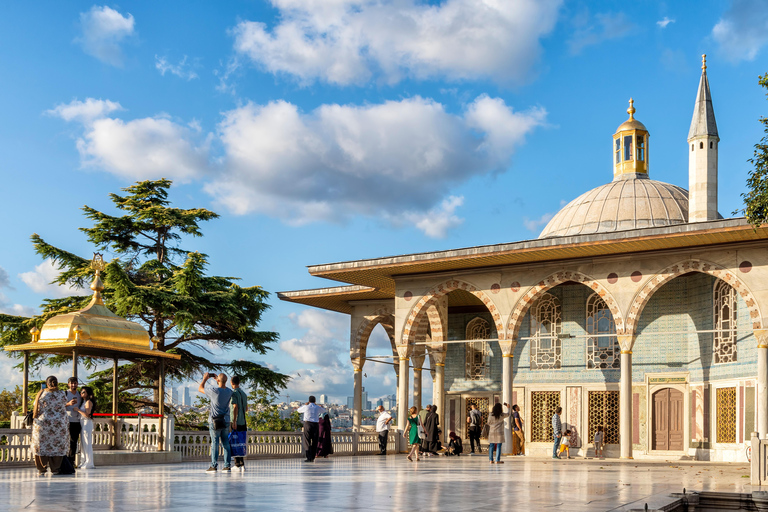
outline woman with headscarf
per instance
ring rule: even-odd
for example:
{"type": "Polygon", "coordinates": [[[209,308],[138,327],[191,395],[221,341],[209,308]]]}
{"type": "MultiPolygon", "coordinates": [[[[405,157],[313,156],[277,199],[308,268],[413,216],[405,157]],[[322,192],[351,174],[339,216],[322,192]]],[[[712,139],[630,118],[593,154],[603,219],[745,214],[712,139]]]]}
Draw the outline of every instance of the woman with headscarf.
{"type": "Polygon", "coordinates": [[[332,429],[330,419],[328,414],[325,414],[323,418],[319,423],[319,437],[317,451],[317,457],[321,457],[326,458],[333,453],[331,434],[332,429]]]}
{"type": "Polygon", "coordinates": [[[96,402],[92,388],[84,385],[81,390],[82,405],[74,410],[81,415],[81,452],[83,460],[82,459],[78,468],[89,469],[94,468],[93,455],[93,431],[94,423],[92,418],[96,408],[96,402]]]}
{"type": "Polygon", "coordinates": [[[424,424],[424,428],[426,433],[426,437],[425,441],[426,445],[424,449],[427,453],[427,456],[437,455],[437,453],[441,447],[439,437],[440,432],[439,427],[439,416],[437,413],[437,405],[432,405],[430,410],[425,419],[424,424]]]}
{"type": "Polygon", "coordinates": [[[68,454],[70,440],[66,407],[77,404],[77,398],[67,402],[65,394],[58,390],[58,379],[54,376],[49,376],[46,380],[46,388],[40,391],[35,399],[33,411],[34,422],[32,431],[31,446],[35,464],[40,476],[45,475],[49,466],[53,474],[58,474],[62,463],[62,458],[68,454]]]}
{"type": "MultiPolygon", "coordinates": [[[[495,403],[491,412],[488,417],[487,424],[489,428],[488,438],[489,446],[488,452],[491,465],[494,463],[494,451],[497,451],[495,464],[500,464],[505,462],[500,461],[502,446],[505,440],[504,427],[504,422],[505,418],[509,417],[509,413],[502,411],[502,403],[495,403]]],[[[503,403],[503,407],[507,408],[509,407],[507,403],[503,403]]]]}

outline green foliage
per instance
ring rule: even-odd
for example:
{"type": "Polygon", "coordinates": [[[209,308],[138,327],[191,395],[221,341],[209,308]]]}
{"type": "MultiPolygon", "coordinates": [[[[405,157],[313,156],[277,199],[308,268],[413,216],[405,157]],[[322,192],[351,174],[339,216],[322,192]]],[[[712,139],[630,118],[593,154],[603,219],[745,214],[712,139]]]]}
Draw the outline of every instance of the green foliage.
{"type": "MultiPolygon", "coordinates": [[[[758,121],[763,124],[765,134],[755,146],[754,157],[748,161],[755,166],[750,172],[747,180],[748,192],[742,194],[746,207],[743,211],[748,221],[756,228],[763,224],[768,223],[768,118],[762,116],[758,121]]],[[[759,79],[759,85],[768,90],[768,72],[759,79]]],[[[737,210],[734,214],[741,213],[737,210]]]]}
{"type": "MultiPolygon", "coordinates": [[[[181,361],[166,361],[166,379],[178,381],[191,380],[208,370],[240,375],[242,384],[258,385],[274,392],[286,386],[289,377],[252,362],[244,360],[225,362],[211,361],[207,356],[212,350],[245,349],[257,355],[266,354],[278,337],[277,333],[256,330],[267,305],[269,294],[259,286],[243,287],[235,283],[236,278],[206,275],[207,256],[198,252],[190,252],[178,245],[182,242],[202,234],[198,223],[218,218],[217,214],[204,209],[183,209],[171,207],[167,196],[172,181],[162,180],[139,182],[125,189],[126,195],[110,194],[111,199],[123,215],[114,216],[83,206],[86,217],[93,221],[93,227],[81,229],[96,248],[116,255],[104,271],[105,288],[102,294],[107,306],[117,314],[143,324],[152,336],[159,338],[158,349],[181,355],[181,361]]],[[[0,346],[30,342],[29,329],[39,327],[52,316],[81,309],[89,302],[90,297],[68,297],[60,299],[47,299],[42,305],[42,314],[31,319],[0,315],[0,346]]],[[[120,394],[133,406],[158,404],[158,361],[140,359],[119,367],[120,394]]],[[[92,277],[91,260],[50,245],[35,233],[32,240],[36,252],[44,258],[51,258],[61,272],[54,283],[83,288],[88,286],[92,277]]],[[[30,355],[32,369],[45,365],[58,366],[72,361],[65,356],[30,355]]],[[[113,374],[111,369],[92,374],[93,385],[106,393],[113,374]]],[[[94,369],[97,361],[81,358],[88,369],[94,369]]],[[[108,399],[101,403],[111,403],[111,388],[108,399]]]]}
{"type": "Polygon", "coordinates": [[[286,431],[296,431],[302,428],[302,423],[299,413],[294,411],[288,418],[281,419],[280,414],[280,409],[274,403],[276,396],[269,391],[261,388],[256,388],[248,395],[249,401],[249,411],[246,416],[247,425],[249,430],[269,432],[286,431]]]}
{"type": "Polygon", "coordinates": [[[195,404],[186,413],[176,416],[176,426],[177,430],[208,430],[208,420],[210,403],[210,399],[205,396],[200,395],[195,398],[195,404]]]}
{"type": "Polygon", "coordinates": [[[17,385],[13,391],[4,390],[0,392],[0,421],[10,421],[11,415],[13,411],[21,410],[22,404],[22,391],[21,387],[17,385]]]}

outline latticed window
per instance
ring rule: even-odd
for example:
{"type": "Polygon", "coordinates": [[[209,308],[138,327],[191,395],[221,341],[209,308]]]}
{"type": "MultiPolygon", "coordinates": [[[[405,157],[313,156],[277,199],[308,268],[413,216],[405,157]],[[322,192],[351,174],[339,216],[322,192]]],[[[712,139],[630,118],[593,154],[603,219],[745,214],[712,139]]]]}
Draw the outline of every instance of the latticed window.
{"type": "Polygon", "coordinates": [[[531,395],[531,442],[542,442],[553,441],[552,422],[552,418],[556,410],[560,405],[560,391],[534,391],[531,395]]]}
{"type": "Polygon", "coordinates": [[[717,443],[736,443],[736,387],[728,387],[726,388],[717,388],[716,393],[717,441],[717,443]]]}
{"type": "Polygon", "coordinates": [[[465,356],[466,364],[466,379],[471,380],[483,380],[488,378],[488,372],[489,366],[488,361],[489,349],[487,339],[490,338],[491,330],[489,323],[484,319],[476,317],[467,324],[466,331],[466,340],[481,340],[483,341],[470,342],[466,343],[466,352],[465,356]]]}
{"type": "Polygon", "coordinates": [[[587,369],[616,369],[620,367],[620,349],[617,337],[604,335],[616,333],[615,325],[612,314],[603,298],[595,293],[588,298],[586,308],[586,323],[587,333],[591,335],[602,335],[587,337],[587,369]]]}
{"type": "Polygon", "coordinates": [[[718,279],[715,284],[713,292],[714,324],[714,338],[713,351],[715,364],[737,362],[737,324],[738,315],[736,290],[724,281],[718,279]]]}
{"type": "Polygon", "coordinates": [[[602,426],[604,433],[604,444],[619,444],[619,391],[590,391],[588,394],[588,439],[593,439],[598,426],[602,426]]]}
{"type": "Polygon", "coordinates": [[[561,331],[562,311],[559,299],[551,294],[546,293],[531,306],[530,323],[530,366],[531,370],[542,369],[561,369],[561,341],[558,337],[561,331]]]}
{"type": "MultiPolygon", "coordinates": [[[[470,405],[474,404],[477,408],[481,415],[481,421],[479,427],[483,428],[487,422],[489,413],[489,406],[490,402],[489,398],[477,397],[468,397],[465,401],[465,418],[467,418],[471,409],[470,405]]],[[[469,439],[469,430],[467,427],[466,432],[466,438],[469,439]]]]}

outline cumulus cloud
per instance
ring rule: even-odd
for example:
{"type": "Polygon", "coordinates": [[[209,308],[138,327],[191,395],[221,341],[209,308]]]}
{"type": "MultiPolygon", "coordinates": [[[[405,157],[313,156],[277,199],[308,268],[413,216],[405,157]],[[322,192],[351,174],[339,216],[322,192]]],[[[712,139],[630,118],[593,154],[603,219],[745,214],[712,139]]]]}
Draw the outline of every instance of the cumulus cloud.
{"type": "Polygon", "coordinates": [[[554,213],[544,213],[540,218],[536,219],[529,219],[528,217],[524,217],[523,222],[524,226],[530,231],[538,233],[554,216],[554,213]]]}
{"type": "MultiPolygon", "coordinates": [[[[446,198],[450,186],[476,176],[507,169],[513,152],[533,127],[543,124],[547,113],[540,107],[517,113],[501,100],[480,95],[461,115],[449,114],[441,103],[418,97],[372,105],[324,105],[310,113],[302,113],[295,105],[280,100],[263,106],[250,103],[225,113],[218,132],[226,152],[224,171],[205,188],[231,211],[240,214],[258,212],[280,217],[292,224],[303,224],[319,220],[340,221],[356,215],[385,216],[394,220],[413,213],[415,204],[425,213],[446,198]]],[[[458,203],[454,200],[442,205],[442,214],[449,226],[457,223],[451,217],[458,203]]],[[[440,234],[425,222],[424,228],[440,234]]]]}
{"type": "Polygon", "coordinates": [[[108,117],[109,113],[122,109],[119,103],[106,100],[96,100],[89,98],[83,102],[76,100],[56,107],[48,112],[65,120],[80,122],[83,128],[83,134],[76,142],[83,166],[96,167],[121,177],[133,180],[152,179],[163,177],[184,181],[200,177],[207,171],[210,138],[202,135],[198,124],[193,122],[188,125],[181,124],[164,115],[125,121],[118,118],[108,117]]]}
{"type": "Polygon", "coordinates": [[[675,23],[676,20],[668,18],[666,15],[663,19],[656,22],[657,26],[658,26],[663,29],[667,27],[670,23],[675,23]]]}
{"type": "Polygon", "coordinates": [[[197,73],[192,69],[193,67],[188,61],[188,57],[185,55],[177,64],[173,64],[168,61],[166,57],[162,57],[155,55],[155,67],[164,77],[167,71],[168,72],[181,78],[188,81],[198,78],[197,73]]]}
{"type": "Polygon", "coordinates": [[[135,33],[135,20],[131,14],[124,15],[108,6],[94,6],[88,11],[80,14],[81,36],[75,40],[80,43],[86,53],[95,57],[103,62],[116,66],[122,66],[123,60],[122,43],[135,33]]]}
{"type": "Polygon", "coordinates": [[[593,17],[589,15],[588,11],[585,11],[574,17],[573,23],[575,28],[573,34],[567,43],[571,54],[575,55],[580,54],[583,49],[589,46],[596,45],[609,40],[618,39],[627,36],[635,27],[624,13],[597,13],[593,17]]]}
{"type": "Polygon", "coordinates": [[[18,304],[13,304],[3,291],[4,289],[13,291],[15,289],[11,284],[10,278],[8,272],[2,267],[0,267],[0,313],[18,316],[31,316],[37,313],[34,308],[18,304]]]}
{"type": "Polygon", "coordinates": [[[463,219],[454,213],[456,209],[462,205],[464,201],[463,197],[450,196],[442,201],[440,205],[425,212],[404,213],[404,219],[414,225],[426,235],[432,238],[444,238],[449,230],[455,228],[463,223],[463,219]]]}
{"type": "Polygon", "coordinates": [[[733,0],[729,7],[712,30],[712,36],[719,45],[720,50],[732,63],[744,60],[750,61],[755,59],[760,51],[768,42],[768,3],[762,0],[733,0]]]}
{"type": "Polygon", "coordinates": [[[392,84],[407,76],[421,79],[435,77],[460,80],[486,77],[501,83],[519,83],[528,81],[541,50],[540,40],[552,31],[556,22],[562,0],[521,0],[514,2],[501,2],[497,0],[447,0],[435,6],[415,0],[270,0],[279,13],[279,21],[272,29],[262,22],[242,21],[233,30],[236,51],[271,73],[289,75],[306,84],[318,80],[340,85],[361,84],[377,76],[392,84]]]}
{"type": "Polygon", "coordinates": [[[280,342],[279,347],[299,363],[327,367],[342,367],[338,355],[349,350],[348,343],[341,341],[349,338],[349,319],[344,315],[317,310],[306,310],[298,314],[290,314],[289,319],[296,327],[305,330],[305,334],[300,338],[295,338],[280,342]]]}
{"type": "Polygon", "coordinates": [[[87,289],[70,286],[63,286],[52,283],[59,275],[60,271],[52,259],[47,259],[38,265],[32,271],[19,274],[19,278],[31,289],[35,292],[50,298],[58,298],[76,295],[89,295],[91,292],[87,289]]]}

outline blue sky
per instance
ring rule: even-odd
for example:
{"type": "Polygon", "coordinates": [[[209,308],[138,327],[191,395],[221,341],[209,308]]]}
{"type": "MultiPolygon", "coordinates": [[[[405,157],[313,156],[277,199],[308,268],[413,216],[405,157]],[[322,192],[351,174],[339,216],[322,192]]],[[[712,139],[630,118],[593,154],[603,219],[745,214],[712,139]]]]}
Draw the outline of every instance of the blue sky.
{"type": "MultiPolygon", "coordinates": [[[[720,137],[720,212],[727,217],[739,207],[754,145],[763,134],[757,118],[767,113],[764,94],[756,78],[767,71],[768,3],[758,0],[686,2],[626,2],[459,0],[257,0],[236,2],[133,2],[108,4],[81,2],[7,3],[0,18],[0,169],[3,193],[0,205],[0,311],[33,314],[44,297],[68,293],[48,286],[56,271],[34,254],[28,236],[36,232],[55,245],[88,257],[92,249],[77,228],[86,225],[79,208],[84,204],[111,212],[108,194],[141,179],[173,178],[172,200],[180,207],[208,207],[223,216],[203,226],[205,237],[188,245],[209,255],[211,273],[241,276],[244,285],[260,285],[270,292],[334,285],[308,276],[306,265],[536,238],[550,216],[574,197],[611,179],[610,135],[626,117],[627,100],[634,97],[637,117],[650,129],[650,177],[687,188],[687,137],[700,71],[700,55],[705,52],[720,137]]],[[[282,339],[265,361],[295,377],[288,390],[293,397],[324,393],[340,399],[351,393],[347,317],[278,302],[275,296],[262,328],[278,331],[282,339]]],[[[372,397],[394,392],[394,371],[368,363],[366,386],[372,397]]],[[[10,360],[0,355],[0,388],[21,382],[10,360]]],[[[386,339],[379,327],[370,350],[386,353],[386,339]]]]}

